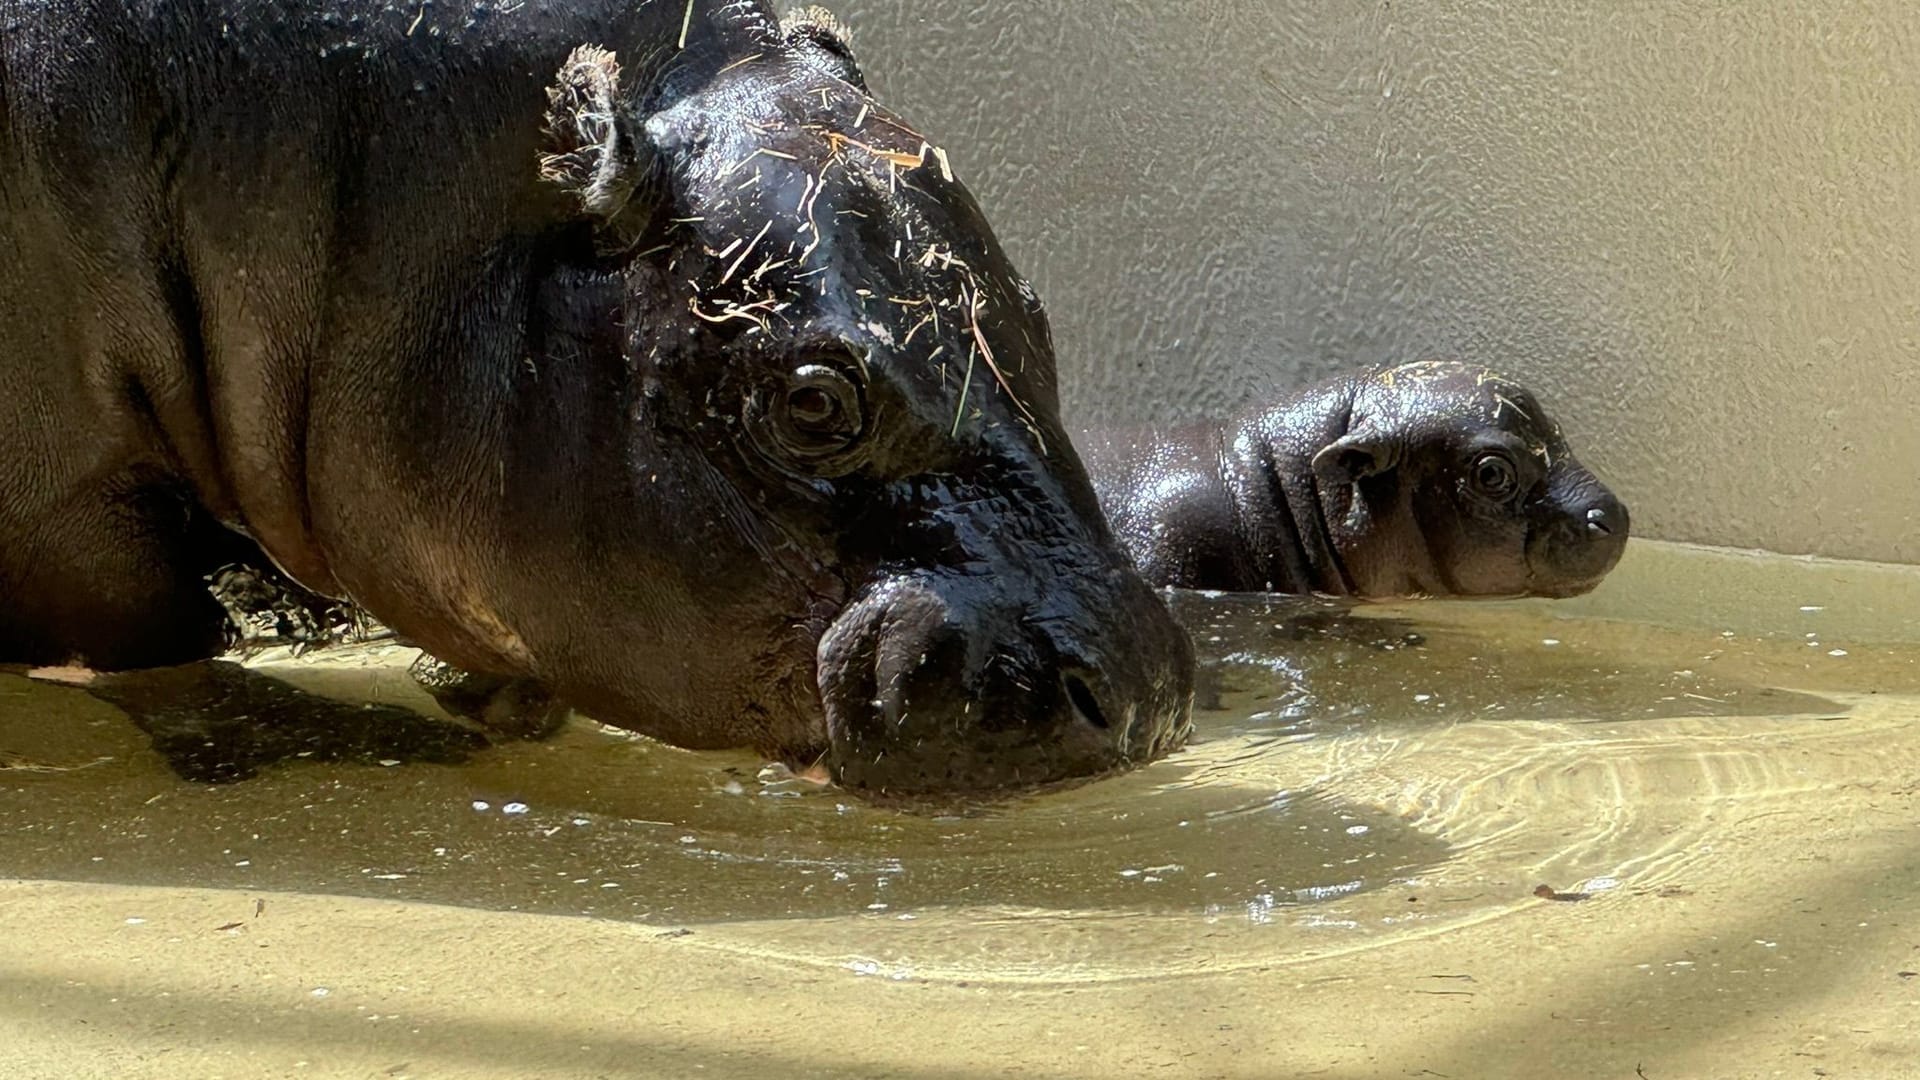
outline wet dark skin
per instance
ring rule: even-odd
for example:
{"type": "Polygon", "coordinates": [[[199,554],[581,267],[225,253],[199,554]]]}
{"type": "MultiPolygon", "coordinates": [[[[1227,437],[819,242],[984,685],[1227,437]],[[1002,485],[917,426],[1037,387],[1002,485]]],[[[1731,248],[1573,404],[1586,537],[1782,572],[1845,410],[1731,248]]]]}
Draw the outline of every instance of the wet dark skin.
{"type": "Polygon", "coordinates": [[[1423,360],[1344,376],[1220,423],[1190,424],[1165,431],[1082,431],[1079,447],[1116,533],[1150,581],[1160,585],[1229,591],[1307,593],[1362,599],[1576,596],[1591,590],[1617,563],[1630,532],[1627,507],[1572,454],[1560,429],[1529,390],[1476,364],[1423,360]]]}
{"type": "Polygon", "coordinates": [[[683,746],[747,746],[879,794],[981,792],[1089,776],[1156,757],[1186,737],[1192,691],[1192,646],[1112,536],[1060,419],[1047,319],[940,151],[868,96],[841,32],[817,14],[778,23],[766,5],[578,0],[489,8],[207,1],[140,11],[114,3],[15,5],[0,41],[7,119],[0,165],[0,662],[124,669],[190,664],[223,649],[225,619],[204,578],[226,563],[274,564],[311,592],[351,601],[447,663],[512,690],[517,712],[538,695],[683,746]]]}

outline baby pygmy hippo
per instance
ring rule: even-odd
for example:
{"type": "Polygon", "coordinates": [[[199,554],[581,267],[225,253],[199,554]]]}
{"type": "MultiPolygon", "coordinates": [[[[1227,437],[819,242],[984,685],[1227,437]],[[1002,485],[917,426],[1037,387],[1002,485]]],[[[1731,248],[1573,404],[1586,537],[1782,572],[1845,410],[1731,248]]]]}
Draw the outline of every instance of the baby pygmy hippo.
{"type": "Polygon", "coordinates": [[[1344,376],[1234,418],[1167,429],[1083,432],[1077,444],[1112,527],[1151,583],[1210,590],[1321,594],[1358,598],[1573,596],[1590,591],[1617,564],[1629,534],[1628,508],[1573,456],[1557,425],[1528,390],[1478,365],[1425,360],[1344,376]]]}

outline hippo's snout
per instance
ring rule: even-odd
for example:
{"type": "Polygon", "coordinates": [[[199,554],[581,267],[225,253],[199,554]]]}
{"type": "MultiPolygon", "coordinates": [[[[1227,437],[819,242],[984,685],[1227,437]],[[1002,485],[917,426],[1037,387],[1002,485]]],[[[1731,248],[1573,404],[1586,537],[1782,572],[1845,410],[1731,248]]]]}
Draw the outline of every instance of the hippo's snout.
{"type": "Polygon", "coordinates": [[[1553,598],[1566,598],[1590,592],[1618,563],[1629,537],[1630,517],[1627,506],[1596,478],[1582,468],[1581,475],[1559,487],[1565,493],[1551,502],[1546,522],[1535,525],[1527,552],[1532,594],[1553,598]]]}
{"type": "Polygon", "coordinates": [[[895,795],[927,795],[1029,787],[1102,773],[1152,759],[1184,740],[1189,725],[1194,665],[1190,641],[1151,591],[1134,577],[1118,572],[1103,593],[1102,618],[1081,620],[1035,616],[968,575],[934,574],[889,580],[846,611],[821,641],[818,670],[830,741],[828,762],[835,779],[846,786],[895,795]]]}

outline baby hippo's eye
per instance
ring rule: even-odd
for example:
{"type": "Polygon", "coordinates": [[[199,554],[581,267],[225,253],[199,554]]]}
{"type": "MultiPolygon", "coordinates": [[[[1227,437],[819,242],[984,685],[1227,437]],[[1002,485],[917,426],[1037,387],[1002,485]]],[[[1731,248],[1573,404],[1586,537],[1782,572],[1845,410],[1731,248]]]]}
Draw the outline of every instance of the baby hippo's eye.
{"type": "Polygon", "coordinates": [[[1518,474],[1513,462],[1502,453],[1488,452],[1482,454],[1473,461],[1469,475],[1470,481],[1475,491],[1484,497],[1498,501],[1504,501],[1515,493],[1518,483],[1518,474]]]}

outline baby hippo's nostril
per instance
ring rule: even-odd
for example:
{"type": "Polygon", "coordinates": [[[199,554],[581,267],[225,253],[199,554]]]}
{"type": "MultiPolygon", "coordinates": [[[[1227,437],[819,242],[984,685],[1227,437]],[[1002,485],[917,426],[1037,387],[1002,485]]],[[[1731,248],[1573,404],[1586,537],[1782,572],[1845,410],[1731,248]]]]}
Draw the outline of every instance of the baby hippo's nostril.
{"type": "Polygon", "coordinates": [[[1094,727],[1103,730],[1110,728],[1110,723],[1093,692],[1084,680],[1077,674],[1063,674],[1062,681],[1067,696],[1081,717],[1094,727]]]}
{"type": "Polygon", "coordinates": [[[1585,532],[1589,540],[1615,543],[1624,542],[1629,532],[1629,518],[1627,506],[1609,492],[1594,500],[1585,512],[1585,532]]]}

